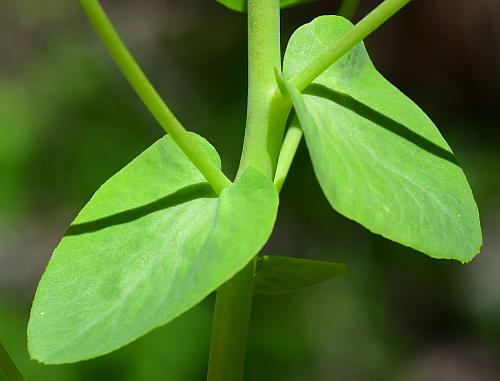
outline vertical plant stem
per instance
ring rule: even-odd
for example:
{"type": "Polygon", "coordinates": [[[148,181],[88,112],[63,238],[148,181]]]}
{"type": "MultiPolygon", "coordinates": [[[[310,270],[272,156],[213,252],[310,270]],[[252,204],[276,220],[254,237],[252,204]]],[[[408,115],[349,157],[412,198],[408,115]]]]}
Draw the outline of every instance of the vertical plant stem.
{"type": "Polygon", "coordinates": [[[217,292],[214,315],[207,381],[214,381],[231,380],[238,381],[243,379],[246,347],[253,295],[253,289],[255,266],[255,261],[254,260],[225,284],[219,288],[217,292]]]}
{"type": "Polygon", "coordinates": [[[279,0],[248,0],[248,93],[247,118],[244,143],[239,173],[240,175],[247,167],[252,166],[271,178],[274,173],[282,141],[286,117],[286,101],[277,90],[276,77],[276,70],[281,71],[280,41],[279,32],[279,0]]]}
{"type": "Polygon", "coordinates": [[[7,377],[10,381],[25,381],[22,375],[12,359],[0,341],[0,367],[5,373],[7,377]]]}
{"type": "Polygon", "coordinates": [[[144,104],[155,118],[207,180],[218,195],[226,187],[232,183],[213,162],[208,155],[192,138],[161,98],[123,42],[102,8],[98,0],[79,0],[80,5],[103,42],[106,48],[123,74],[144,104]]]}
{"type": "MultiPolygon", "coordinates": [[[[289,103],[277,90],[275,71],[281,68],[279,24],[279,0],[248,0],[247,6],[248,14],[248,95],[247,118],[244,146],[238,176],[242,174],[248,167],[254,167],[272,180],[275,171],[284,131],[289,103]]],[[[207,381],[240,381],[243,377],[247,339],[253,295],[253,288],[255,265],[255,258],[243,270],[217,290],[207,381]]]]}

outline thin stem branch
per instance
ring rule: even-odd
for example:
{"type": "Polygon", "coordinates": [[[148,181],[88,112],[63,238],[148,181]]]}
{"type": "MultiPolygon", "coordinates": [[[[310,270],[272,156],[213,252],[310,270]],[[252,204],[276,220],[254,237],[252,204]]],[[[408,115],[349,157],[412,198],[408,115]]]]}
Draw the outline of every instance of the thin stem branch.
{"type": "Polygon", "coordinates": [[[274,183],[279,193],[282,188],[289,171],[298,147],[303,135],[298,118],[294,116],[285,136],[279,157],[274,182],[274,183]]]}
{"type": "Polygon", "coordinates": [[[217,194],[232,183],[230,181],[209,157],[207,153],[194,141],[192,137],[184,128],[161,98],[125,45],[97,0],[78,0],[81,6],[112,57],[141,100],[159,123],[172,138],[203,175],[217,194]]]}
{"type": "Polygon", "coordinates": [[[315,59],[301,71],[292,77],[290,81],[299,91],[303,91],[311,82],[340,58],[369,35],[412,0],[386,0],[376,8],[359,22],[344,36],[337,42],[328,47],[315,59]]]}
{"type": "Polygon", "coordinates": [[[25,381],[21,373],[12,359],[0,341],[0,368],[3,369],[7,377],[11,381],[25,381]]]}

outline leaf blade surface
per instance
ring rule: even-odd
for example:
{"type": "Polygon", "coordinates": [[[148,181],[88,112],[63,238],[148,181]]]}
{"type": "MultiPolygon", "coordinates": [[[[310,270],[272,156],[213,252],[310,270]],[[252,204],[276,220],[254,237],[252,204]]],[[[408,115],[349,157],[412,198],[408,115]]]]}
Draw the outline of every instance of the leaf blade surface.
{"type": "MultiPolygon", "coordinates": [[[[170,138],[166,136],[155,143],[104,184],[81,211],[56,249],[40,282],[33,305],[28,330],[28,345],[32,357],[45,363],[65,363],[79,361],[108,353],[132,341],[159,326],[164,325],[199,302],[247,264],[266,242],[272,230],[277,211],[278,196],[272,182],[251,168],[217,198],[204,179],[170,138]]],[[[196,135],[198,141],[210,154],[215,163],[220,164],[219,157],[211,145],[196,135]]]]}
{"type": "MultiPolygon", "coordinates": [[[[482,240],[478,210],[468,183],[450,148],[434,124],[417,105],[384,78],[374,67],[363,44],[359,44],[322,74],[301,94],[288,84],[287,86],[300,120],[318,181],[333,208],[343,215],[361,224],[373,232],[437,258],[455,259],[464,262],[470,261],[479,250],[482,240]]],[[[284,61],[284,77],[288,79],[301,70],[328,45],[342,37],[353,25],[339,16],[321,16],[294,32],[287,48],[284,61]]]]}

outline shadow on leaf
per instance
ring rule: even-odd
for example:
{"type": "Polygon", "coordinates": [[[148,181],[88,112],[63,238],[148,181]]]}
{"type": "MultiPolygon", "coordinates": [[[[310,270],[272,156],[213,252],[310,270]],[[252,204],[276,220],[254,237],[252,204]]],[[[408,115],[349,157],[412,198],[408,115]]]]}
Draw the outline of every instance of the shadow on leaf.
{"type": "Polygon", "coordinates": [[[131,222],[152,213],[182,204],[186,203],[193,200],[201,198],[215,198],[216,195],[208,183],[199,183],[182,188],[174,193],[147,204],[95,220],[71,225],[64,236],[74,236],[101,230],[105,228],[131,222]]]}
{"type": "Polygon", "coordinates": [[[329,100],[343,107],[352,111],[361,117],[366,119],[381,127],[386,129],[414,144],[424,150],[453,164],[458,165],[455,157],[453,153],[411,130],[404,125],[377,111],[346,94],[335,91],[325,86],[318,84],[311,84],[304,92],[304,94],[316,96],[329,100]]]}

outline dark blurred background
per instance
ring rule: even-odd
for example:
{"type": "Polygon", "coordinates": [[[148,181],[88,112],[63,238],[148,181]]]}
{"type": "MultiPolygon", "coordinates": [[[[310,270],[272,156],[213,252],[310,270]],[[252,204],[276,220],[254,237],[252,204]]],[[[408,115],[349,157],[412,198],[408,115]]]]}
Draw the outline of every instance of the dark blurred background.
{"type": "MultiPolygon", "coordinates": [[[[379,237],[333,212],[321,193],[303,145],[301,146],[282,194],[280,217],[269,248],[274,254],[339,260],[348,264],[349,273],[315,288],[283,297],[255,297],[245,380],[337,380],[480,381],[500,380],[500,81],[500,2],[496,0],[416,0],[365,42],[378,69],[428,113],[452,146],[469,179],[479,205],[485,241],[481,254],[468,266],[448,261],[437,261],[379,237]]],[[[154,380],[193,381],[204,380],[209,342],[213,297],[171,323],[112,354],[98,359],[68,366],[42,366],[28,359],[25,330],[34,291],[52,250],[74,216],[100,184],[163,134],[161,129],[149,115],[114,66],[75,1],[0,0],[0,337],[30,381],[45,380],[154,380]]],[[[244,134],[246,83],[246,16],[228,10],[210,0],[103,0],[103,4],[130,47],[168,103],[186,126],[208,138],[221,153],[226,173],[233,175],[237,167],[244,134]]],[[[324,0],[285,10],[282,14],[282,38],[284,47],[293,29],[319,15],[337,13],[339,0],[324,0]]],[[[367,13],[379,1],[363,0],[355,19],[367,13]]]]}

